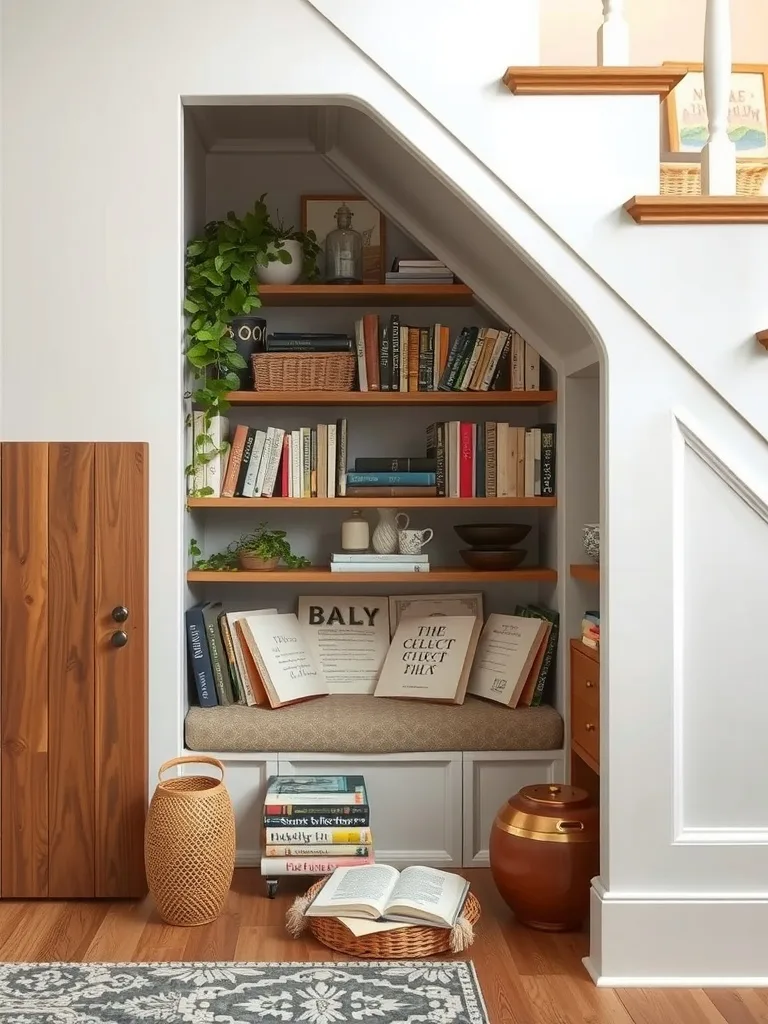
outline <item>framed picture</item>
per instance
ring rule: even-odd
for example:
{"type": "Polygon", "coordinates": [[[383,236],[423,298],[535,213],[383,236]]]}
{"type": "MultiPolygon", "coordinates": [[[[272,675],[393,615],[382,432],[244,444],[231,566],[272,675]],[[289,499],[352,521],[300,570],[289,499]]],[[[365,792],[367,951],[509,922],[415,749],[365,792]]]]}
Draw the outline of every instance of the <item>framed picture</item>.
{"type": "Polygon", "coordinates": [[[384,283],[385,267],[385,221],[380,211],[366,199],[358,195],[303,195],[301,199],[302,230],[313,230],[321,247],[320,268],[324,275],[323,259],[325,239],[328,233],[337,227],[335,216],[340,205],[345,202],[352,212],[352,227],[362,234],[363,242],[363,281],[367,284],[384,283]]]}
{"type": "MultiPolygon", "coordinates": [[[[765,159],[768,155],[768,66],[735,64],[732,68],[728,134],[734,143],[738,159],[765,159]]],[[[666,119],[669,151],[679,153],[701,152],[708,138],[708,118],[704,93],[703,65],[685,63],[689,71],[665,101],[666,119]]]]}

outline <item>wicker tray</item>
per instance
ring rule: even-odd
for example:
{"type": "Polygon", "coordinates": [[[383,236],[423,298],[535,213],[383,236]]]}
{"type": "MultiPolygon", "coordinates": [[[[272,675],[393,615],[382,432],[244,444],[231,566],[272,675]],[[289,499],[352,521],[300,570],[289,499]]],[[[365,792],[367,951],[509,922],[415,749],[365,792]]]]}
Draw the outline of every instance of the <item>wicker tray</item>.
{"type": "MultiPolygon", "coordinates": [[[[450,929],[417,926],[376,933],[366,936],[356,937],[344,925],[334,918],[321,918],[307,917],[305,922],[313,936],[324,945],[334,950],[356,957],[380,959],[417,959],[440,954],[451,953],[450,943],[451,935],[450,929]]],[[[481,908],[478,899],[470,891],[467,896],[462,915],[474,927],[480,918],[481,908]]],[[[324,879],[312,885],[306,895],[310,900],[315,897],[324,884],[324,879]]]]}
{"type": "MultiPolygon", "coordinates": [[[[699,195],[701,191],[701,165],[697,163],[661,163],[660,195],[699,195]]],[[[736,184],[736,196],[753,196],[761,194],[768,172],[768,163],[757,162],[737,163],[736,184]]]]}
{"type": "Polygon", "coordinates": [[[351,391],[354,383],[357,357],[353,354],[335,352],[331,353],[258,353],[251,356],[255,391],[351,391]]]}

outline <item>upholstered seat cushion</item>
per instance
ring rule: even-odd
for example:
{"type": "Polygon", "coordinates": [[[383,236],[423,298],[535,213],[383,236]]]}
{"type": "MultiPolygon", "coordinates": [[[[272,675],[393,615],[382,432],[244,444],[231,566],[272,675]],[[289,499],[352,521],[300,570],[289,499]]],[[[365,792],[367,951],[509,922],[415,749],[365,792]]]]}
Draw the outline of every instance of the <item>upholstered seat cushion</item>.
{"type": "Polygon", "coordinates": [[[553,707],[511,709],[470,697],[460,706],[377,698],[369,695],[330,695],[325,697],[273,710],[235,706],[206,709],[192,707],[186,716],[185,735],[187,748],[200,751],[243,752],[293,752],[378,753],[462,750],[547,750],[561,748],[563,738],[563,721],[553,707]]]}

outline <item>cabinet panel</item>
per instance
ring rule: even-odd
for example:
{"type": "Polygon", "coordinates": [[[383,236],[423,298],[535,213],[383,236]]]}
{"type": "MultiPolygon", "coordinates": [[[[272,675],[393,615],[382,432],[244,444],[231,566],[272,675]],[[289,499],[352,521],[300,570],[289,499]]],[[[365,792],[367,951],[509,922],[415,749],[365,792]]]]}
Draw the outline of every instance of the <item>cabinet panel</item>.
{"type": "Polygon", "coordinates": [[[5,898],[44,897],[48,895],[48,568],[48,445],[44,443],[5,443],[2,448],[2,505],[0,603],[2,638],[0,711],[2,724],[1,793],[2,848],[0,878],[0,894],[5,898]]]}
{"type": "Polygon", "coordinates": [[[94,513],[94,453],[92,444],[62,444],[49,446],[49,565],[48,572],[49,790],[49,896],[53,898],[86,898],[94,894],[94,748],[93,725],[94,691],[94,513]]]}
{"type": "Polygon", "coordinates": [[[147,679],[148,675],[147,606],[148,471],[146,443],[99,443],[95,445],[95,685],[96,897],[141,897],[146,891],[143,843],[147,798],[147,679]],[[111,613],[120,605],[128,610],[127,621],[117,622],[111,613]],[[113,635],[123,632],[128,636],[124,646],[114,646],[113,635]]]}

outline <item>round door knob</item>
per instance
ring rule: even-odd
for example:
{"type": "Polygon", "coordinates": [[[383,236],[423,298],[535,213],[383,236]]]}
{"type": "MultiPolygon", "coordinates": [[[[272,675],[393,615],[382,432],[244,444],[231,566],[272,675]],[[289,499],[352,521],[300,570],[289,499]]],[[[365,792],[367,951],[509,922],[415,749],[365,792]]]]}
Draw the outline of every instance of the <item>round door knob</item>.
{"type": "Polygon", "coordinates": [[[586,723],[585,727],[586,731],[590,732],[595,730],[595,725],[592,723],[586,723]]]}
{"type": "Polygon", "coordinates": [[[117,606],[111,611],[111,616],[115,622],[121,623],[126,621],[129,615],[129,612],[127,608],[123,606],[117,606]]]}
{"type": "Polygon", "coordinates": [[[594,683],[591,681],[587,680],[585,686],[586,684],[586,688],[592,688],[594,687],[594,683]]]}
{"type": "Polygon", "coordinates": [[[120,648],[125,646],[128,641],[128,634],[124,631],[115,631],[111,636],[111,642],[112,646],[120,648]]]}

